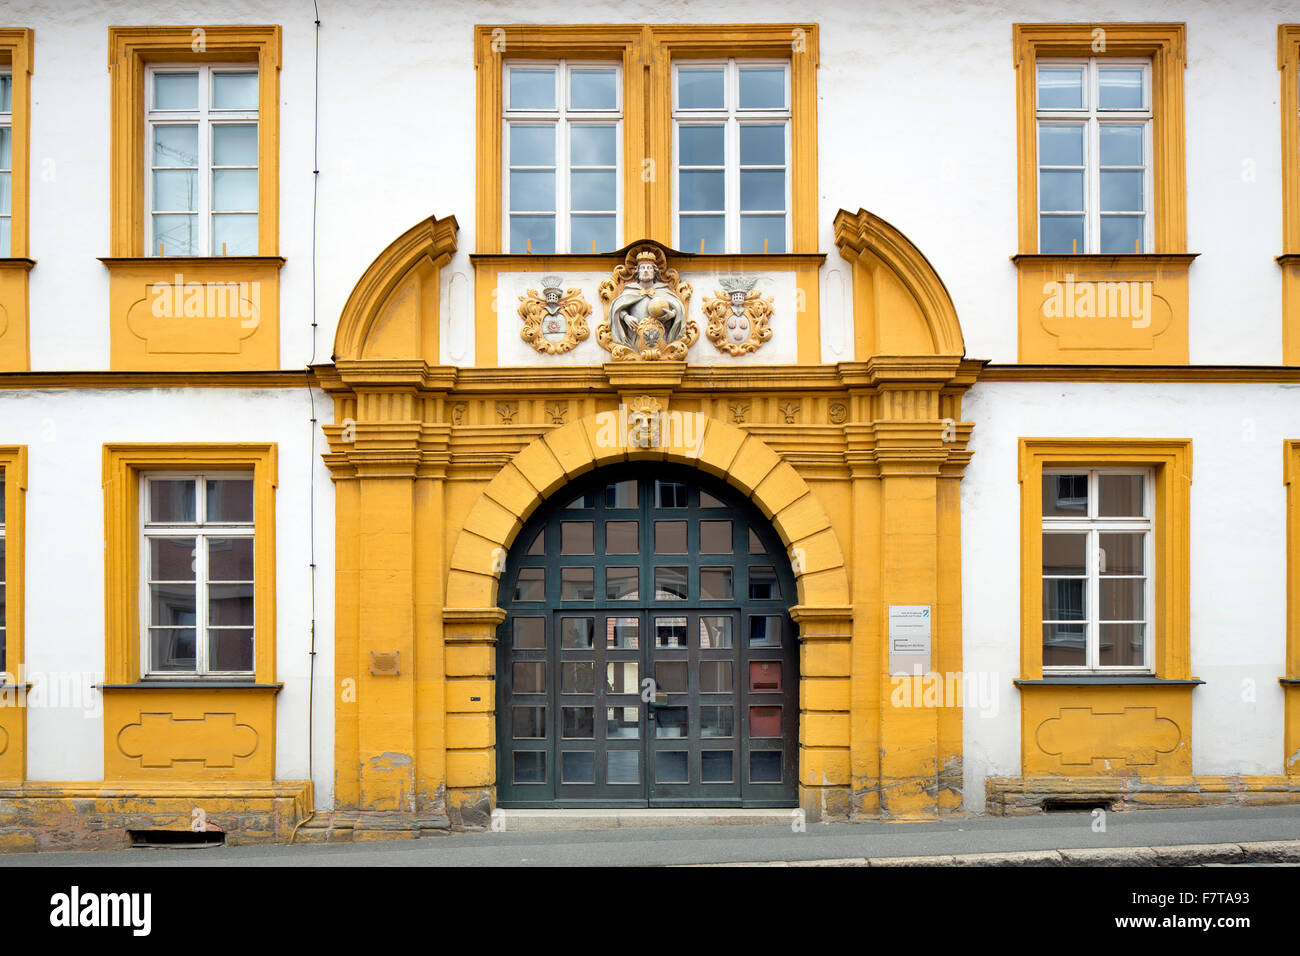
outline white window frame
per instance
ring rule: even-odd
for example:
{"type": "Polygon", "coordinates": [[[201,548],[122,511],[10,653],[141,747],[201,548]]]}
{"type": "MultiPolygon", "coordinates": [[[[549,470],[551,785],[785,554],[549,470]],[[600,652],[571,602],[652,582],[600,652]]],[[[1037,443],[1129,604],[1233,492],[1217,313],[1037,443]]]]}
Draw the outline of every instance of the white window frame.
{"type": "MultiPolygon", "coordinates": [[[[555,209],[548,212],[555,217],[555,255],[590,253],[591,249],[572,249],[570,194],[570,130],[573,125],[613,125],[615,129],[615,208],[611,210],[579,210],[577,214],[600,215],[613,211],[616,249],[622,244],[624,224],[624,112],[622,63],[611,60],[555,60],[513,59],[502,62],[502,132],[501,136],[502,226],[503,244],[508,254],[525,254],[529,249],[511,249],[510,148],[511,123],[556,127],[555,184],[555,209]],[[512,68],[549,68],[555,70],[555,110],[515,109],[510,101],[509,73],[512,68]],[[573,109],[569,104],[571,89],[569,79],[571,71],[590,68],[611,69],[615,72],[616,107],[612,110],[573,109]]],[[[549,167],[515,167],[521,169],[541,169],[549,167]]],[[[602,169],[608,167],[577,167],[581,169],[602,169]]],[[[547,215],[547,211],[538,210],[535,215],[547,215]]]]}
{"type": "MultiPolygon", "coordinates": [[[[788,60],[749,59],[728,58],[713,60],[687,60],[673,64],[671,90],[672,122],[672,204],[673,246],[686,253],[698,253],[699,249],[681,249],[680,171],[679,131],[682,125],[725,125],[724,209],[710,212],[692,211],[688,214],[715,215],[720,211],[724,216],[725,250],[704,250],[708,253],[737,254],[741,252],[740,167],[740,125],[784,125],[785,210],[748,210],[749,215],[783,215],[785,223],[784,249],[792,249],[792,117],[790,64],[788,60]],[[739,80],[740,68],[763,67],[781,68],[784,76],[784,108],[780,110],[762,109],[741,109],[739,105],[739,80]],[[724,109],[684,109],[679,107],[679,73],[682,68],[691,69],[702,67],[724,68],[724,109]]],[[[745,168],[774,169],[778,167],[759,166],[745,168]]]]}
{"type": "MultiPolygon", "coordinates": [[[[1148,468],[1121,468],[1053,467],[1042,470],[1042,477],[1086,474],[1088,478],[1088,509],[1086,517],[1041,515],[1040,536],[1056,532],[1087,532],[1085,585],[1086,605],[1083,623],[1085,634],[1085,666],[1043,666],[1044,676],[1079,674],[1154,674],[1155,524],[1155,470],[1148,468]],[[1145,582],[1143,604],[1144,662],[1139,665],[1100,665],[1100,610],[1101,552],[1098,535],[1111,532],[1144,533],[1143,561],[1145,582]],[[1102,475],[1137,475],[1143,475],[1143,517],[1098,517],[1100,480],[1102,475]]],[[[1040,608],[1039,641],[1044,641],[1043,624],[1047,622],[1046,608],[1040,608]]],[[[1040,592],[1047,577],[1040,568],[1038,572],[1038,585],[1040,592]]],[[[1051,575],[1058,579],[1078,576],[1051,575]]]]}
{"type": "Polygon", "coordinates": [[[254,675],[256,666],[257,618],[263,612],[254,598],[254,624],[247,628],[253,632],[253,666],[248,670],[218,671],[208,667],[209,610],[207,601],[208,577],[208,538],[248,538],[254,542],[254,593],[258,574],[265,572],[256,563],[255,516],[247,522],[206,522],[207,479],[255,481],[254,472],[232,471],[199,472],[181,471],[152,471],[140,474],[138,490],[139,534],[140,631],[142,671],[145,678],[152,680],[247,679],[254,675]],[[195,667],[193,671],[161,670],[154,667],[150,630],[153,625],[150,592],[150,537],[193,537],[196,542],[194,557],[196,610],[195,621],[195,667]],[[151,521],[149,483],[156,480],[183,480],[196,482],[195,522],[174,524],[156,523],[151,521]]]}
{"type": "MultiPolygon", "coordinates": [[[[1084,146],[1084,209],[1080,211],[1084,217],[1084,247],[1077,254],[1116,254],[1101,252],[1100,165],[1100,127],[1102,123],[1140,126],[1144,128],[1143,145],[1144,152],[1142,253],[1151,253],[1154,241],[1153,105],[1152,90],[1153,67],[1150,58],[1067,57],[1037,59],[1034,78],[1035,112],[1034,134],[1035,138],[1037,215],[1036,219],[1037,241],[1041,252],[1043,219],[1045,215],[1051,217],[1070,215],[1067,211],[1042,209],[1042,174],[1044,170],[1040,153],[1040,130],[1043,125],[1085,125],[1084,146]],[[1043,108],[1038,107],[1038,68],[1079,67],[1084,69],[1083,106],[1077,109],[1043,108]],[[1143,72],[1143,101],[1146,107],[1141,110],[1101,109],[1099,103],[1099,71],[1100,67],[1141,68],[1143,72]]],[[[1072,169],[1078,167],[1046,167],[1050,169],[1072,169]]],[[[1106,167],[1110,169],[1132,169],[1132,167],[1106,167]]]]}
{"type": "Polygon", "coordinates": [[[0,174],[8,174],[9,180],[7,189],[8,195],[2,198],[7,198],[10,212],[0,214],[0,220],[7,220],[9,224],[9,240],[5,243],[0,243],[0,258],[10,257],[12,249],[12,157],[13,141],[12,118],[12,97],[13,89],[11,68],[0,68],[0,77],[8,78],[10,93],[10,110],[0,110],[0,129],[8,129],[11,155],[9,167],[0,166],[0,174]]]}
{"type": "Polygon", "coordinates": [[[146,67],[144,164],[146,210],[147,256],[160,257],[154,230],[153,130],[156,126],[177,125],[182,126],[197,125],[197,216],[199,242],[193,256],[220,257],[223,250],[213,248],[213,233],[216,215],[233,214],[251,214],[260,217],[261,196],[260,191],[261,127],[259,110],[215,109],[212,104],[214,73],[245,73],[257,77],[259,93],[261,80],[257,66],[237,62],[212,64],[186,63],[151,64],[146,67]],[[258,148],[259,178],[258,208],[250,210],[225,210],[214,215],[211,196],[214,168],[247,169],[251,167],[214,167],[212,162],[211,129],[214,125],[250,125],[257,126],[258,148]],[[169,73],[198,73],[198,108],[194,110],[162,110],[155,106],[155,76],[169,73]]]}

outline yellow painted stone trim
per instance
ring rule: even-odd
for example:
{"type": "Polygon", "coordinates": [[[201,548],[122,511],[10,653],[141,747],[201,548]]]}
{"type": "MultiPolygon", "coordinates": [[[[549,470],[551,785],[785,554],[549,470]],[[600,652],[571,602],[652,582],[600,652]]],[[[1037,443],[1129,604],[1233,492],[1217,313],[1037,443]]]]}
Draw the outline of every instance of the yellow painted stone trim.
{"type": "Polygon", "coordinates": [[[27,446],[0,446],[0,471],[5,499],[5,574],[6,594],[5,625],[6,629],[4,674],[0,674],[0,684],[8,685],[4,706],[0,706],[0,782],[23,781],[26,775],[26,718],[25,695],[13,692],[12,685],[25,681],[24,653],[25,615],[25,507],[27,484],[27,446]]]}
{"type": "MultiPolygon", "coordinates": [[[[1300,439],[1284,440],[1284,462],[1283,471],[1287,502],[1286,511],[1286,624],[1285,677],[1300,681],[1300,439]]],[[[1284,686],[1285,718],[1284,771],[1293,775],[1300,775],[1300,685],[1288,684],[1284,686]]]]}
{"type": "Polygon", "coordinates": [[[1155,539],[1154,676],[1166,679],[1190,679],[1190,488],[1192,477],[1192,441],[1188,439],[1098,438],[1021,438],[1019,444],[1019,478],[1021,493],[1021,678],[1042,679],[1042,473],[1045,468],[1068,466],[1091,467],[1149,467],[1155,470],[1155,539]]]}
{"type": "Polygon", "coordinates": [[[853,266],[853,301],[855,358],[859,363],[880,354],[912,356],[928,355],[963,356],[965,349],[960,324],[952,300],[940,277],[919,249],[895,226],[861,208],[856,214],[841,209],[833,220],[834,237],[841,256],[853,266]]]}
{"type": "Polygon", "coordinates": [[[34,31],[29,28],[0,28],[0,64],[10,68],[12,82],[11,95],[11,232],[9,258],[24,258],[29,256],[30,152],[31,106],[30,90],[33,67],[34,31]]]}
{"type": "Polygon", "coordinates": [[[341,313],[334,345],[334,360],[389,359],[422,359],[430,365],[439,365],[439,273],[457,249],[458,225],[454,216],[440,218],[431,216],[407,230],[380,253],[358,280],[341,313]]]}
{"type": "Polygon", "coordinates": [[[277,25],[244,25],[112,27],[108,31],[109,68],[111,83],[111,255],[117,257],[145,256],[145,67],[150,62],[210,62],[249,61],[258,63],[259,90],[258,149],[259,172],[258,249],[259,256],[278,256],[279,134],[279,73],[281,62],[281,28],[277,25]]]}
{"type": "Polygon", "coordinates": [[[1186,251],[1186,191],[1183,74],[1186,62],[1186,29],[1183,23],[1102,23],[1066,23],[1014,24],[1012,32],[1013,63],[1016,70],[1016,90],[1019,253],[1030,254],[1038,252],[1036,105],[1036,65],[1039,57],[1057,56],[1072,57],[1151,57],[1152,66],[1154,253],[1181,253],[1186,251]]]}
{"type": "Polygon", "coordinates": [[[817,24],[713,24],[703,25],[476,25],[474,35],[475,65],[477,76],[476,250],[480,253],[503,252],[502,169],[502,64],[509,59],[585,58],[618,61],[622,64],[624,114],[623,243],[645,238],[672,245],[671,197],[672,181],[671,60],[719,57],[764,57],[788,59],[791,65],[792,252],[816,252],[818,231],[816,73],[819,60],[817,24]]]}
{"type": "Polygon", "coordinates": [[[278,481],[276,444],[165,443],[161,444],[105,444],[103,450],[103,474],[105,521],[105,673],[107,684],[131,684],[143,678],[141,656],[139,568],[140,564],[139,479],[142,472],[156,470],[252,470],[254,477],[254,552],[255,570],[254,681],[265,685],[275,681],[276,594],[275,491],[278,481]]]}
{"type": "Polygon", "coordinates": [[[35,264],[32,259],[0,258],[0,373],[24,372],[30,368],[29,319],[29,273],[35,264]]]}
{"type": "Polygon", "coordinates": [[[1278,258],[1282,269],[1282,363],[1288,365],[1300,365],[1300,259],[1294,258],[1300,255],[1300,88],[1300,24],[1283,24],[1278,27],[1278,68],[1280,72],[1281,144],[1283,206],[1282,210],[1283,240],[1282,256],[1278,258]]]}

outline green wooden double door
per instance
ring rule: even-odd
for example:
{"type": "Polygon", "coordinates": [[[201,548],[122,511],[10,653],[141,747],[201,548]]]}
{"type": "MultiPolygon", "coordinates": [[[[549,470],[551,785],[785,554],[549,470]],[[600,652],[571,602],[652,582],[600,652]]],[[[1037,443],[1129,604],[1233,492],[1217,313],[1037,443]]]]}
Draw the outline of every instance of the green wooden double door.
{"type": "Polygon", "coordinates": [[[796,637],[788,609],[795,595],[793,573],[777,535],[755,507],[724,484],[686,468],[640,464],[605,469],[561,491],[526,524],[508,558],[499,589],[506,614],[498,639],[497,702],[498,802],[504,807],[796,806],[798,691],[796,637]]]}

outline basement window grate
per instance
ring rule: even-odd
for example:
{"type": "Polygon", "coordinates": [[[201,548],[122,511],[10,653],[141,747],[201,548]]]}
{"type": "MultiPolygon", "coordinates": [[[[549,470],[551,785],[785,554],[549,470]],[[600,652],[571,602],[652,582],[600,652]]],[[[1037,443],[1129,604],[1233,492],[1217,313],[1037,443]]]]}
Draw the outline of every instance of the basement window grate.
{"type": "Polygon", "coordinates": [[[225,832],[216,830],[200,831],[155,829],[156,830],[127,830],[133,848],[203,848],[215,846],[223,846],[225,842],[225,832]]]}
{"type": "Polygon", "coordinates": [[[1106,798],[1080,799],[1059,798],[1061,799],[1043,799],[1041,806],[1044,813],[1061,813],[1065,812],[1086,813],[1097,809],[1110,810],[1115,798],[1106,798]]]}

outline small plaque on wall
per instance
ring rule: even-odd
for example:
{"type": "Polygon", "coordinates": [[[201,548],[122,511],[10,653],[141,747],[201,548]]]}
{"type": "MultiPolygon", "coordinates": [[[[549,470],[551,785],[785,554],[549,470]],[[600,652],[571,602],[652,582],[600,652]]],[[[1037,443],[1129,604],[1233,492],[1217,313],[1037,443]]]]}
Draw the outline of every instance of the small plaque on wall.
{"type": "Polygon", "coordinates": [[[924,605],[890,605],[888,609],[889,651],[889,669],[891,675],[911,675],[915,673],[928,673],[931,668],[931,607],[924,605]]]}
{"type": "Polygon", "coordinates": [[[370,674],[376,676],[394,676],[400,674],[400,651],[370,651],[370,674]]]}

